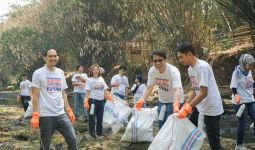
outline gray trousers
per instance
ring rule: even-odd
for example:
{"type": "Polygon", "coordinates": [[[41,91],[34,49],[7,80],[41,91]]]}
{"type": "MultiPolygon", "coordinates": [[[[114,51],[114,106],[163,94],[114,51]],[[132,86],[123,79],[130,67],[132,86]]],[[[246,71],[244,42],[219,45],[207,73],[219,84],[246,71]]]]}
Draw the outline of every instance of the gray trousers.
{"type": "Polygon", "coordinates": [[[40,117],[39,122],[40,129],[41,145],[41,150],[48,150],[50,149],[51,139],[55,131],[56,130],[60,132],[64,137],[68,145],[68,149],[71,150],[77,150],[76,136],[75,133],[74,129],[69,120],[68,116],[65,114],[61,115],[52,117],[40,117]]]}

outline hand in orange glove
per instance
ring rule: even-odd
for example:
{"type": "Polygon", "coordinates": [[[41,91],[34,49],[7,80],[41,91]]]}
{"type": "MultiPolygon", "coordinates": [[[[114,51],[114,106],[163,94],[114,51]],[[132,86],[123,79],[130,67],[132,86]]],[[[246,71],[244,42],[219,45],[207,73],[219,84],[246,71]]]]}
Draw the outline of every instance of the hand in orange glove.
{"type": "Polygon", "coordinates": [[[238,94],[235,95],[235,100],[237,104],[240,104],[240,95],[238,94]]]}
{"type": "Polygon", "coordinates": [[[141,111],[142,105],[144,104],[145,100],[142,98],[141,98],[135,103],[134,107],[136,110],[141,111]]]}
{"type": "Polygon", "coordinates": [[[180,108],[179,110],[180,106],[179,101],[177,99],[173,104],[173,113],[175,113],[179,112],[180,108]]]}
{"type": "Polygon", "coordinates": [[[67,110],[66,111],[71,123],[73,124],[75,120],[75,117],[71,108],[69,107],[65,109],[67,110]]]}
{"type": "Polygon", "coordinates": [[[113,100],[113,96],[111,92],[107,91],[105,95],[105,98],[108,100],[113,100]]]}
{"type": "Polygon", "coordinates": [[[190,104],[189,103],[185,103],[179,112],[178,111],[177,118],[182,119],[186,117],[187,115],[188,114],[192,112],[192,108],[190,104]]]}
{"type": "Polygon", "coordinates": [[[33,112],[31,121],[31,125],[33,129],[35,129],[39,127],[39,113],[37,112],[33,112]]]}
{"type": "Polygon", "coordinates": [[[18,103],[20,100],[21,96],[19,95],[17,95],[16,99],[18,103]]]}
{"type": "Polygon", "coordinates": [[[86,97],[84,103],[84,107],[87,111],[89,108],[89,99],[87,98],[86,97]]]}

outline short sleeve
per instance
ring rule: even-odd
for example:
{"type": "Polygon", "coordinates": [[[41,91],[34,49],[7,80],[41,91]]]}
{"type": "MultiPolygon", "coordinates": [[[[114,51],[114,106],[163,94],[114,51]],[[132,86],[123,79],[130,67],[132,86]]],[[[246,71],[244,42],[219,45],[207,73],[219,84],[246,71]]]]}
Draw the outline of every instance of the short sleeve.
{"type": "Polygon", "coordinates": [[[90,91],[91,89],[90,82],[91,82],[89,78],[88,78],[85,86],[85,90],[86,90],[90,91]]]}
{"type": "Polygon", "coordinates": [[[84,74],[84,79],[87,80],[88,78],[87,74],[85,72],[84,74]]]}
{"type": "Polygon", "coordinates": [[[116,77],[117,79],[116,75],[114,76],[113,76],[111,80],[111,84],[117,83],[116,82],[116,77]]]}
{"type": "Polygon", "coordinates": [[[32,87],[40,88],[40,76],[38,72],[34,72],[32,78],[32,87]]]}
{"type": "Polygon", "coordinates": [[[236,69],[232,74],[232,76],[230,86],[231,90],[233,88],[237,88],[238,84],[238,80],[237,71],[236,69]]]}
{"type": "Polygon", "coordinates": [[[70,81],[74,82],[77,81],[76,76],[76,75],[75,73],[72,77],[72,80],[70,81]]]}
{"type": "Polygon", "coordinates": [[[173,71],[172,72],[172,82],[173,88],[180,87],[182,87],[182,84],[179,70],[177,69],[173,71]]]}
{"type": "Polygon", "coordinates": [[[66,81],[66,80],[63,70],[62,73],[62,78],[63,82],[62,89],[64,90],[68,88],[66,81]]]}
{"type": "Polygon", "coordinates": [[[102,78],[104,86],[104,90],[107,90],[108,88],[108,86],[103,78],[102,78]]]}
{"type": "Polygon", "coordinates": [[[129,82],[127,77],[126,76],[127,87],[129,87],[129,82]]]}
{"type": "Polygon", "coordinates": [[[150,85],[155,85],[155,80],[152,68],[149,70],[148,77],[147,85],[149,86],[150,85]]]}
{"type": "Polygon", "coordinates": [[[205,67],[201,67],[200,70],[200,79],[199,86],[201,86],[208,87],[209,85],[209,69],[205,67]]]}

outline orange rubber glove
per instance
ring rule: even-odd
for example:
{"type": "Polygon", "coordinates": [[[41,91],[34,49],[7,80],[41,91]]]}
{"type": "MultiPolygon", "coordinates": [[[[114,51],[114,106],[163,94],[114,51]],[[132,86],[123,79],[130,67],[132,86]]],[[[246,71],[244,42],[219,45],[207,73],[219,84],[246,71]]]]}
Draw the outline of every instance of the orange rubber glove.
{"type": "Polygon", "coordinates": [[[182,119],[186,117],[187,115],[188,114],[192,112],[192,108],[190,104],[189,103],[185,103],[181,109],[178,113],[177,118],[182,119]]]}
{"type": "Polygon", "coordinates": [[[87,111],[89,108],[89,99],[87,98],[86,97],[84,103],[84,107],[87,111]]]}
{"type": "Polygon", "coordinates": [[[108,100],[113,100],[113,94],[111,92],[107,91],[105,95],[105,98],[108,100]]]}
{"type": "Polygon", "coordinates": [[[180,111],[180,108],[179,110],[180,106],[179,101],[177,99],[173,104],[173,113],[176,113],[180,111]]]}
{"type": "Polygon", "coordinates": [[[240,104],[240,95],[236,94],[235,96],[235,100],[237,104],[240,104]]]}
{"type": "Polygon", "coordinates": [[[37,112],[33,112],[31,121],[31,125],[33,129],[35,129],[39,127],[39,113],[37,112]]]}
{"type": "Polygon", "coordinates": [[[135,103],[134,107],[136,110],[141,111],[142,105],[144,104],[145,100],[142,98],[141,98],[135,103]]]}
{"type": "Polygon", "coordinates": [[[75,117],[71,108],[69,107],[65,109],[67,110],[66,111],[71,123],[73,124],[75,120],[75,117]]]}
{"type": "Polygon", "coordinates": [[[20,101],[21,97],[20,95],[17,95],[16,99],[18,103],[20,101]]]}

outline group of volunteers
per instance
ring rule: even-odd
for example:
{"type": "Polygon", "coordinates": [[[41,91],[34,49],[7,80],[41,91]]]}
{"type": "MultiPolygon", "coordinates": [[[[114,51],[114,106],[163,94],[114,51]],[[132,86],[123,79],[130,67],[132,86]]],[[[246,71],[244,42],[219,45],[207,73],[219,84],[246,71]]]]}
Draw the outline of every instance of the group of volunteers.
{"type": "MultiPolygon", "coordinates": [[[[97,63],[89,68],[89,74],[84,73],[84,68],[81,64],[76,67],[76,71],[72,78],[74,101],[74,114],[69,105],[66,92],[67,86],[64,71],[56,67],[59,57],[55,49],[49,49],[44,54],[45,65],[34,72],[32,78],[32,84],[27,79],[27,75],[23,74],[23,80],[20,84],[20,95],[17,100],[21,99],[25,112],[28,106],[28,102],[32,96],[33,111],[31,125],[34,128],[40,128],[40,139],[41,149],[46,150],[50,149],[51,138],[55,130],[59,131],[64,137],[68,145],[68,149],[77,150],[77,145],[75,131],[72,125],[75,120],[79,118],[79,108],[82,104],[82,118],[89,123],[89,134],[95,139],[103,134],[103,121],[104,107],[106,99],[111,100],[112,94],[126,101],[129,91],[129,83],[128,79],[125,75],[127,69],[124,65],[119,67],[119,73],[113,76],[110,83],[111,92],[107,91],[108,87],[102,75],[104,71],[97,63]]],[[[163,109],[165,114],[163,119],[158,120],[159,129],[161,129],[170,114],[174,114],[177,118],[182,119],[186,117],[196,126],[198,125],[198,115],[203,114],[208,140],[212,150],[221,150],[220,135],[220,118],[224,111],[222,101],[212,68],[207,62],[196,57],[195,51],[191,43],[184,42],[176,48],[177,55],[180,63],[185,66],[188,66],[188,73],[192,90],[187,93],[188,99],[184,100],[184,92],[181,80],[181,75],[179,69],[171,64],[167,63],[167,53],[161,49],[156,49],[152,50],[150,56],[153,66],[149,69],[147,84],[144,84],[141,74],[135,77],[135,83],[130,90],[134,96],[134,108],[138,111],[146,107],[146,102],[153,91],[154,87],[158,87],[159,100],[158,105],[158,114],[162,113],[163,109]]],[[[252,55],[248,54],[242,54],[239,60],[239,64],[234,70],[231,81],[232,100],[236,113],[241,106],[245,107],[241,115],[237,117],[238,119],[236,150],[246,149],[243,145],[246,122],[248,114],[251,118],[252,122],[255,122],[255,103],[253,95],[254,83],[251,70],[255,61],[252,55]]]]}

